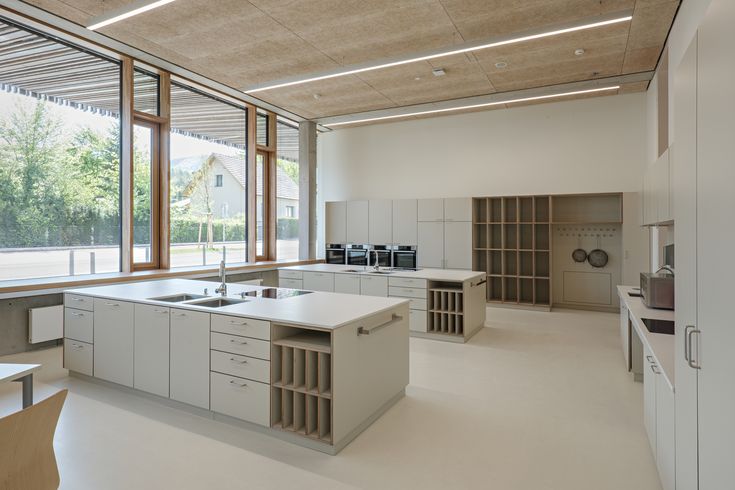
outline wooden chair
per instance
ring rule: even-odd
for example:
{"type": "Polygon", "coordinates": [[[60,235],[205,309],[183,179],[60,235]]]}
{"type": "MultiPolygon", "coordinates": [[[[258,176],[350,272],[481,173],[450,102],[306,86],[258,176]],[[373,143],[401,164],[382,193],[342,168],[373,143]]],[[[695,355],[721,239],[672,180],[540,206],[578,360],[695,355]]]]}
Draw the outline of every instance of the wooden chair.
{"type": "Polygon", "coordinates": [[[42,490],[57,489],[60,481],[53,445],[54,435],[60,413],[69,390],[65,389],[34,405],[0,419],[0,490],[42,490]]]}

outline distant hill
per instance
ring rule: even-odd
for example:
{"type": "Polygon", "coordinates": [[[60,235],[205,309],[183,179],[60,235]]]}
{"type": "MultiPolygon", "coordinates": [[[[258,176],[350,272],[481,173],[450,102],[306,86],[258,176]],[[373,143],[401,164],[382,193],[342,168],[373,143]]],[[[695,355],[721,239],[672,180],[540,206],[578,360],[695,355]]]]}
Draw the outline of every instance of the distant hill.
{"type": "Polygon", "coordinates": [[[171,169],[177,171],[188,173],[193,173],[200,169],[203,163],[210,154],[206,154],[204,155],[192,156],[175,159],[171,160],[171,169]]]}

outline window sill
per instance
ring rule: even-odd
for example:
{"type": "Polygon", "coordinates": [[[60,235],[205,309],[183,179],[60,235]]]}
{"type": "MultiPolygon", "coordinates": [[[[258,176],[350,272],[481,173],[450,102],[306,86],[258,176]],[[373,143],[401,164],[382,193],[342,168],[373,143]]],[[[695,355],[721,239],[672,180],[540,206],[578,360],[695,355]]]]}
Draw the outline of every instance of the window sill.
{"type": "MultiPolygon", "coordinates": [[[[129,273],[120,272],[89,275],[54,277],[5,281],[0,281],[0,299],[59,293],[66,289],[76,288],[86,286],[97,286],[107,284],[182,277],[197,278],[218,275],[218,266],[199,266],[197,267],[185,267],[173,269],[163,269],[140,271],[129,273]]],[[[228,273],[242,273],[266,271],[288,266],[313,264],[324,262],[320,259],[300,260],[267,261],[234,265],[227,267],[228,273]]]]}

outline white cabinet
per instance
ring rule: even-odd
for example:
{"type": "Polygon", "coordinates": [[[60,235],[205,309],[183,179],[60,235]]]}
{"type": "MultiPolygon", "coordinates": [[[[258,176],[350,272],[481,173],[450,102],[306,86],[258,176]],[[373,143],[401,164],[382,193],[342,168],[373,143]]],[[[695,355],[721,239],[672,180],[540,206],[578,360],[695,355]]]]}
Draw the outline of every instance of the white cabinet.
{"type": "Polygon", "coordinates": [[[303,288],[307,290],[329,292],[334,292],[334,274],[332,273],[303,271],[303,288]]]}
{"type": "Polygon", "coordinates": [[[88,343],[93,343],[93,312],[89,311],[66,307],[64,310],[64,337],[88,343]]]}
{"type": "Polygon", "coordinates": [[[644,177],[644,204],[643,219],[645,225],[653,225],[663,223],[668,223],[673,220],[671,198],[670,150],[668,148],[663,154],[658,157],[656,161],[647,167],[644,177]]]}
{"type": "Polygon", "coordinates": [[[675,490],[676,486],[675,479],[675,425],[674,414],[675,404],[673,391],[662,374],[657,374],[656,379],[656,460],[662,486],[664,490],[675,490]]]}
{"type": "Polygon", "coordinates": [[[369,215],[368,220],[369,224],[368,239],[367,243],[374,245],[383,245],[392,244],[393,221],[392,217],[393,213],[391,200],[369,200],[369,215]]]}
{"type": "Polygon", "coordinates": [[[360,295],[360,276],[353,274],[335,274],[334,279],[334,292],[338,293],[353,294],[360,295]]]}
{"type": "Polygon", "coordinates": [[[441,220],[436,222],[418,222],[418,234],[417,257],[418,266],[422,268],[443,268],[444,258],[444,224],[441,220]]]}
{"type": "Polygon", "coordinates": [[[656,377],[658,376],[655,371],[657,369],[655,361],[650,350],[644,346],[643,355],[644,353],[643,374],[644,416],[644,424],[654,456],[657,450],[656,421],[656,377]]]}
{"type": "Polygon", "coordinates": [[[90,343],[76,341],[68,338],[64,340],[64,367],[69,370],[81,373],[89,376],[93,376],[93,354],[94,346],[90,343]]]}
{"type": "Polygon", "coordinates": [[[453,221],[472,222],[472,198],[446,198],[444,201],[444,221],[453,221]]]}
{"type": "Polygon", "coordinates": [[[418,200],[418,210],[417,214],[419,222],[427,222],[444,221],[444,199],[438,198],[440,199],[422,199],[418,200]]]}
{"type": "Polygon", "coordinates": [[[347,240],[347,234],[346,229],[347,223],[346,202],[342,201],[340,202],[329,202],[325,203],[325,237],[326,243],[344,244],[347,240]]]}
{"type": "Polygon", "coordinates": [[[134,388],[164,397],[169,397],[169,308],[149,305],[135,304],[134,367],[134,388]]]}
{"type": "Polygon", "coordinates": [[[368,201],[348,201],[346,204],[346,214],[347,218],[346,231],[346,243],[365,244],[369,243],[369,205],[368,201]]]}
{"type": "Polygon", "coordinates": [[[94,373],[95,377],[130,387],[133,387],[134,355],[134,303],[98,298],[94,298],[94,336],[95,350],[94,361],[94,373]]]}
{"type": "Polygon", "coordinates": [[[360,295],[387,297],[388,295],[388,277],[362,275],[360,278],[360,295]]]}
{"type": "Polygon", "coordinates": [[[185,403],[209,410],[210,380],[210,314],[173,308],[172,307],[170,321],[170,398],[185,403]]]}
{"type": "Polygon", "coordinates": [[[260,425],[268,427],[270,423],[270,412],[269,408],[270,386],[264,383],[218,373],[211,372],[211,402],[213,411],[260,425]]]}
{"type": "Polygon", "coordinates": [[[301,271],[285,270],[280,269],[279,272],[279,287],[297,289],[303,289],[303,274],[301,271]]]}
{"type": "Polygon", "coordinates": [[[410,309],[409,312],[409,328],[411,331],[422,332],[427,332],[427,313],[426,311],[410,309]]]}
{"type": "Polygon", "coordinates": [[[413,198],[408,200],[392,200],[392,224],[393,228],[392,233],[393,244],[414,246],[417,245],[417,240],[418,202],[413,198]]]}
{"type": "Polygon", "coordinates": [[[629,312],[623,298],[620,298],[620,335],[624,360],[626,371],[631,371],[630,356],[630,325],[629,312]]]}
{"type": "Polygon", "coordinates": [[[444,261],[443,268],[472,270],[472,246],[471,242],[472,234],[472,223],[468,221],[458,222],[460,221],[452,222],[448,221],[444,223],[444,261]]]}

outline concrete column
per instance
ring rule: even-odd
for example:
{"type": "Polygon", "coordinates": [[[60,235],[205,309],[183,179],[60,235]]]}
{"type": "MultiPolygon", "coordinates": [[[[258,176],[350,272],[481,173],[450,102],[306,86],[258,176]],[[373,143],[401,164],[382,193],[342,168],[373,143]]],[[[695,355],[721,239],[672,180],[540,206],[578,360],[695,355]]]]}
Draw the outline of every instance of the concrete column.
{"type": "Polygon", "coordinates": [[[316,140],[317,136],[316,123],[309,121],[299,123],[299,187],[300,191],[299,198],[299,259],[304,260],[316,257],[316,241],[317,237],[316,218],[316,169],[317,163],[316,140]]]}

